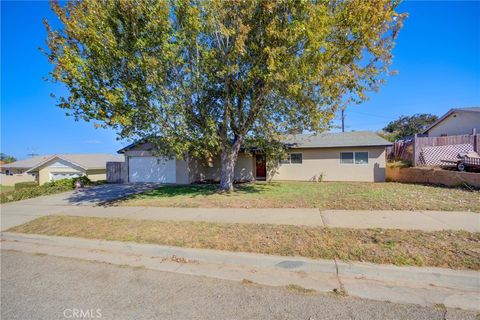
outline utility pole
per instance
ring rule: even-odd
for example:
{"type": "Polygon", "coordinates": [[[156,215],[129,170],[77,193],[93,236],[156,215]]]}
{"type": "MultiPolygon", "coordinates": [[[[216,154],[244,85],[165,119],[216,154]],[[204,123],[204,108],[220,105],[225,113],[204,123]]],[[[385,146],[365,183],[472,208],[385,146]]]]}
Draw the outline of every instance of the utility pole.
{"type": "Polygon", "coordinates": [[[343,108],[341,111],[342,128],[342,132],[344,132],[345,128],[344,123],[345,118],[345,114],[344,113],[345,109],[343,108]]]}

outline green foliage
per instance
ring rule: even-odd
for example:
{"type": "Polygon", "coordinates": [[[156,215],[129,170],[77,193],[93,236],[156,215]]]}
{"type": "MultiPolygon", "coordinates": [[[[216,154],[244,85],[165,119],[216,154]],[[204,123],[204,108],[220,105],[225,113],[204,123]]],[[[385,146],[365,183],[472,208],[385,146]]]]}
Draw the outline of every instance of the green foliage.
{"type": "MultiPolygon", "coordinates": [[[[352,102],[359,103],[367,99],[367,92],[378,89],[388,71],[394,41],[405,15],[394,12],[398,1],[387,0],[369,1],[277,1],[169,0],[109,1],[86,0],[68,2],[63,6],[53,1],[52,8],[61,21],[61,28],[55,29],[46,21],[49,49],[46,53],[54,68],[52,79],[66,84],[68,95],[59,98],[58,104],[78,119],[94,121],[96,125],[116,129],[120,138],[150,140],[158,153],[186,155],[208,159],[221,153],[228,155],[229,163],[235,161],[241,144],[248,140],[260,145],[279,140],[281,134],[292,130],[317,132],[327,129],[338,108],[352,102]]],[[[226,165],[222,161],[222,179],[226,165]]],[[[227,174],[233,178],[233,168],[227,174]]]]}
{"type": "Polygon", "coordinates": [[[0,194],[0,202],[3,203],[22,200],[31,198],[63,192],[69,191],[74,189],[75,185],[75,181],[79,180],[84,182],[84,185],[93,185],[98,183],[91,182],[87,177],[77,177],[79,178],[65,179],[48,182],[40,186],[35,183],[35,186],[29,184],[32,182],[28,182],[28,188],[26,183],[17,183],[15,186],[15,191],[7,192],[0,194]],[[17,185],[21,184],[21,187],[17,189],[17,185]]]}
{"type": "Polygon", "coordinates": [[[387,163],[387,166],[393,168],[397,168],[395,167],[402,168],[408,168],[413,166],[412,162],[410,161],[402,160],[398,160],[396,161],[392,161],[387,163]]]}
{"type": "Polygon", "coordinates": [[[93,184],[91,180],[86,176],[81,176],[72,179],[73,185],[74,186],[77,181],[84,185],[89,185],[93,184]]]}
{"type": "MultiPolygon", "coordinates": [[[[13,191],[0,194],[0,199],[1,203],[3,203],[22,200],[36,197],[46,195],[72,190],[73,188],[70,180],[69,183],[47,183],[43,185],[30,188],[25,188],[13,191]]],[[[64,180],[69,180],[68,178],[64,180]]]]}
{"type": "Polygon", "coordinates": [[[38,186],[38,183],[34,181],[29,181],[27,182],[20,182],[15,184],[14,186],[14,190],[20,190],[20,189],[36,187],[38,186]]]}
{"type": "Polygon", "coordinates": [[[422,133],[439,118],[435,115],[431,114],[415,114],[411,116],[401,116],[398,120],[392,121],[383,129],[388,136],[388,141],[393,141],[409,136],[419,133],[422,133]]]}
{"type": "Polygon", "coordinates": [[[396,133],[392,133],[383,131],[376,131],[377,135],[378,135],[386,140],[391,142],[395,142],[397,140],[397,136],[396,133]]]}
{"type": "Polygon", "coordinates": [[[15,162],[16,160],[16,158],[12,156],[8,155],[4,153],[0,153],[0,161],[5,162],[3,163],[8,163],[15,162]]]}

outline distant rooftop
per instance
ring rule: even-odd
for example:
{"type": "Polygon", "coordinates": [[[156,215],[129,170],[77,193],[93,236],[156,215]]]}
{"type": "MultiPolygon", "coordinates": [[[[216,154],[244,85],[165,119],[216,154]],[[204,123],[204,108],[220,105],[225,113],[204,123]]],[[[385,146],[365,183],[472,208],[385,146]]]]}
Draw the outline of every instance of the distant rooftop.
{"type": "Polygon", "coordinates": [[[37,156],[29,158],[23,160],[19,160],[14,162],[3,164],[2,163],[2,168],[16,168],[20,169],[25,168],[30,168],[46,160],[51,157],[53,156],[51,155],[44,155],[42,156],[37,156]]]}
{"type": "Polygon", "coordinates": [[[355,131],[353,132],[340,132],[336,133],[328,132],[315,135],[316,134],[294,134],[285,136],[282,142],[290,145],[294,148],[318,148],[341,147],[352,147],[375,146],[390,146],[392,143],[382,138],[375,133],[370,131],[355,131]]]}
{"type": "Polygon", "coordinates": [[[459,113],[466,112],[471,112],[480,113],[480,107],[463,107],[461,108],[453,108],[451,109],[432,124],[426,129],[425,129],[423,133],[428,133],[428,131],[443,121],[453,113],[455,112],[459,113]]]}
{"type": "Polygon", "coordinates": [[[124,161],[123,155],[103,154],[54,154],[48,155],[38,156],[2,165],[2,168],[22,168],[31,169],[41,165],[45,162],[52,160],[56,158],[62,159],[77,165],[85,169],[95,169],[104,168],[107,161],[124,161]]]}

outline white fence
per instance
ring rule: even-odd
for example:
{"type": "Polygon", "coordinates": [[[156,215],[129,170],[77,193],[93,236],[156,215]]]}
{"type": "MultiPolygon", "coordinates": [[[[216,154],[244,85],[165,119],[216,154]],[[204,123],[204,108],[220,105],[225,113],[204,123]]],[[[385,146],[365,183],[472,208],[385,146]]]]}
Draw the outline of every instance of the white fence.
{"type": "Polygon", "coordinates": [[[16,183],[23,182],[35,181],[35,177],[29,174],[20,174],[8,175],[1,173],[0,174],[0,183],[1,185],[12,186],[16,184],[16,183]]]}

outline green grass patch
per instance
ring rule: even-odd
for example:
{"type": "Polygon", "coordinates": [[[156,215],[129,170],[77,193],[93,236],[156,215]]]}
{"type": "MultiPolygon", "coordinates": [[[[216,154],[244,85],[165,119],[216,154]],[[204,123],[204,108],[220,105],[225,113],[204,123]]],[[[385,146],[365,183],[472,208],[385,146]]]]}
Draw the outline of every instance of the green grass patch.
{"type": "Polygon", "coordinates": [[[64,236],[168,245],[186,247],[248,252],[288,256],[300,256],[318,259],[337,259],[345,261],[361,261],[384,264],[442,267],[457,269],[465,269],[480,270],[480,234],[463,231],[439,231],[431,232],[396,230],[333,228],[282,225],[250,224],[233,224],[198,222],[186,222],[160,221],[64,216],[46,216],[10,229],[11,232],[59,236],[64,236]]]}
{"type": "Polygon", "coordinates": [[[463,188],[452,188],[411,184],[404,184],[391,182],[383,183],[353,182],[273,182],[269,183],[241,184],[235,186],[235,192],[228,194],[218,192],[218,185],[165,186],[129,197],[115,203],[119,205],[134,206],[188,207],[275,208],[306,208],[368,210],[433,210],[456,211],[469,211],[480,212],[480,191],[463,188]]]}

